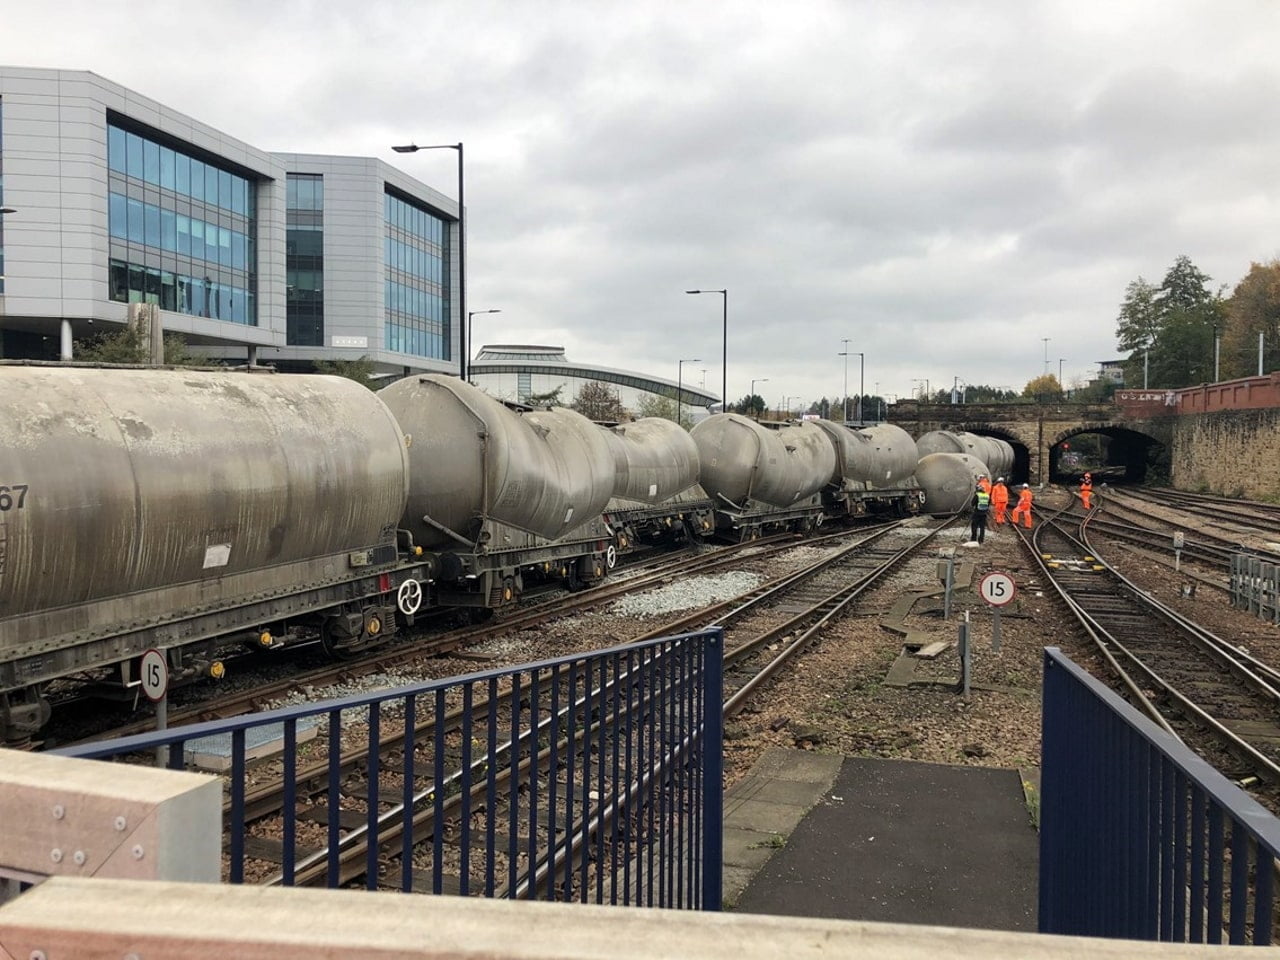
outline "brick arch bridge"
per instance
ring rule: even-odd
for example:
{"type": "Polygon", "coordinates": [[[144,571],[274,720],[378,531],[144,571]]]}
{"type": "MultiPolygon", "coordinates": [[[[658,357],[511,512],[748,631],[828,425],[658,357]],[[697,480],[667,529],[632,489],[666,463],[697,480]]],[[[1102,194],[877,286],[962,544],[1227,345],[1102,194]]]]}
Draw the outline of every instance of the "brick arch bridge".
{"type": "Polygon", "coordinates": [[[1130,420],[1113,404],[1062,402],[1042,403],[923,404],[914,400],[895,403],[887,410],[887,419],[918,438],[933,430],[965,431],[1006,440],[1016,451],[1011,482],[1045,483],[1056,473],[1059,444],[1081,433],[1099,433],[1111,438],[1112,457],[1124,465],[1133,479],[1139,479],[1158,451],[1166,454],[1173,446],[1172,427],[1168,419],[1130,420]]]}

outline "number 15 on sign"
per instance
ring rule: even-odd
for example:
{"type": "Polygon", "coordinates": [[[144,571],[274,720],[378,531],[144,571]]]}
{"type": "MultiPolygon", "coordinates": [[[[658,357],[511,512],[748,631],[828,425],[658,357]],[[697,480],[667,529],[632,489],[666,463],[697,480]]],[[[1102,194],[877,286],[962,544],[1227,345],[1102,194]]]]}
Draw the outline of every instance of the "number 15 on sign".
{"type": "Polygon", "coordinates": [[[999,572],[993,572],[984,576],[979,583],[979,594],[985,602],[996,607],[1002,607],[1012,602],[1016,595],[1016,586],[1012,577],[1007,574],[999,572]]]}
{"type": "Polygon", "coordinates": [[[1001,645],[1000,612],[1002,607],[1012,602],[1016,595],[1016,584],[1011,576],[1001,572],[992,572],[984,576],[979,583],[979,593],[983,600],[992,607],[993,616],[992,631],[992,650],[998,653],[1001,645]]]}

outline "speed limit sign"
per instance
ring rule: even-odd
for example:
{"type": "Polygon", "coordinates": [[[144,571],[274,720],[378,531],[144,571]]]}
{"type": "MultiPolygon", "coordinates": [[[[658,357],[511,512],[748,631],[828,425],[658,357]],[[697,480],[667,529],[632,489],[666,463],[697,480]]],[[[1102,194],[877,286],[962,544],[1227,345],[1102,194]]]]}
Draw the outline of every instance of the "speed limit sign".
{"type": "Polygon", "coordinates": [[[979,583],[979,593],[983,600],[990,605],[997,607],[1002,607],[1012,602],[1016,595],[1016,586],[1012,577],[1002,572],[993,572],[984,576],[979,583]]]}
{"type": "Polygon", "coordinates": [[[143,692],[151,702],[158,702],[166,696],[169,677],[167,664],[164,654],[160,651],[153,648],[148,650],[142,655],[140,666],[140,678],[143,692]]]}

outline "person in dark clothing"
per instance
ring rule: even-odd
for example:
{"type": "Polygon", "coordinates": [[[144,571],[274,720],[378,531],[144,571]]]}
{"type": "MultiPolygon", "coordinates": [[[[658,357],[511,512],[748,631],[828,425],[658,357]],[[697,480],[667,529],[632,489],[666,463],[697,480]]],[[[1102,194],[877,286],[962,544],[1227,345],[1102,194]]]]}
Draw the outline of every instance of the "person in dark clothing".
{"type": "Polygon", "coordinates": [[[984,542],[987,517],[990,509],[991,497],[990,493],[979,485],[976,490],[971,505],[971,540],[975,541],[980,544],[984,542]]]}

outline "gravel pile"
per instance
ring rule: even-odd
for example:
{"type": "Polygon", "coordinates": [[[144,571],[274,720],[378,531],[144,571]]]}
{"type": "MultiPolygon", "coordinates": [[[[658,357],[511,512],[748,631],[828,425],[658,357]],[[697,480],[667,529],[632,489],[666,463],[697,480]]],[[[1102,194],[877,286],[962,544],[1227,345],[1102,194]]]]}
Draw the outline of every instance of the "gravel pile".
{"type": "Polygon", "coordinates": [[[706,606],[732,598],[755,588],[762,582],[762,577],[754,573],[742,572],[730,572],[721,574],[689,578],[640,594],[627,596],[609,608],[614,615],[634,617],[651,617],[706,606]]]}

